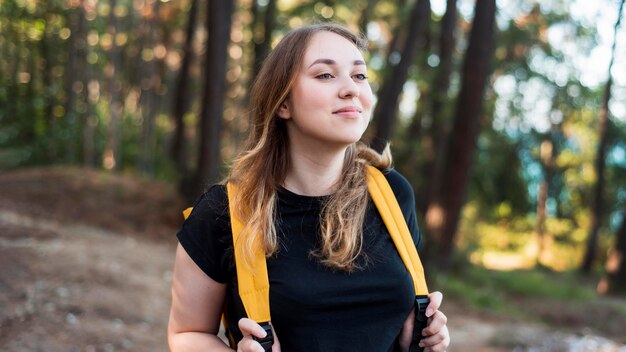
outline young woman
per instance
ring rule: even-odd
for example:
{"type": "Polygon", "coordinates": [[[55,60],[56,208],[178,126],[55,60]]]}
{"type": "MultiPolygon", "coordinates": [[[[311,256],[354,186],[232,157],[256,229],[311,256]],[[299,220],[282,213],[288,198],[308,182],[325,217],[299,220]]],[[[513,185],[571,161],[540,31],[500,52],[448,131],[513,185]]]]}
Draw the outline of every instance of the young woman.
{"type": "MultiPolygon", "coordinates": [[[[362,52],[366,47],[364,41],[342,26],[320,23],[289,32],[267,58],[251,91],[251,115],[250,136],[244,151],[234,163],[227,181],[236,185],[239,191],[233,205],[246,226],[244,244],[250,246],[259,234],[266,254],[270,289],[270,307],[275,338],[272,351],[380,351],[408,350],[413,327],[414,288],[411,279],[378,213],[369,200],[365,174],[368,163],[382,169],[400,205],[416,245],[421,241],[416,221],[413,192],[405,178],[389,167],[391,161],[388,149],[382,156],[359,142],[371,118],[373,97],[362,52]]],[[[226,186],[214,185],[199,199],[179,232],[172,287],[172,303],[168,334],[170,348],[174,351],[231,351],[218,336],[221,315],[224,311],[238,351],[263,351],[261,345],[251,337],[265,337],[265,330],[247,317],[238,294],[226,186]]],[[[445,314],[438,311],[443,295],[431,292],[426,315],[430,317],[422,342],[427,351],[444,351],[450,343],[445,314]]]]}

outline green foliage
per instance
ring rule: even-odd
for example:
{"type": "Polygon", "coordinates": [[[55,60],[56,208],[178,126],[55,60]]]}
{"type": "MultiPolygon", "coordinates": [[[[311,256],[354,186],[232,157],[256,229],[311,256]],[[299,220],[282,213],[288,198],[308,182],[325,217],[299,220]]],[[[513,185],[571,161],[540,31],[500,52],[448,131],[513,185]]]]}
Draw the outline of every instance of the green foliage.
{"type": "MultiPolygon", "coordinates": [[[[581,279],[575,272],[565,273],[555,273],[537,270],[493,271],[478,266],[466,265],[462,270],[453,274],[435,274],[434,281],[436,288],[456,300],[464,302],[471,307],[503,312],[515,311],[516,307],[510,304],[522,298],[527,299],[543,299],[574,302],[582,302],[592,300],[596,296],[594,282],[581,279]]],[[[517,310],[518,314],[523,312],[517,310]]]]}

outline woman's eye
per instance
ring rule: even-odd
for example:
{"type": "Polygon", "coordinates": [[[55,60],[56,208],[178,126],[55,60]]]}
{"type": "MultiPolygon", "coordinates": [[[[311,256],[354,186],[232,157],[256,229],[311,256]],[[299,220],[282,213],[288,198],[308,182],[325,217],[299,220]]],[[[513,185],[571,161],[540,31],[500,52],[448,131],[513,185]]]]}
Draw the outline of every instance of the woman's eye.
{"type": "Polygon", "coordinates": [[[316,78],[321,79],[330,79],[334,77],[329,73],[323,73],[316,76],[316,78]]]}
{"type": "Polygon", "coordinates": [[[355,78],[355,79],[363,81],[363,80],[367,80],[368,77],[364,74],[356,74],[352,76],[355,78]]]}

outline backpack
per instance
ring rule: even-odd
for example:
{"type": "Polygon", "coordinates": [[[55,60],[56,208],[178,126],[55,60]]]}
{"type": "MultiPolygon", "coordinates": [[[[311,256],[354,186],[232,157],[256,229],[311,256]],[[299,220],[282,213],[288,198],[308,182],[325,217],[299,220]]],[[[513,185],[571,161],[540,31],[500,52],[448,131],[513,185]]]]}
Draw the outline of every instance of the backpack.
{"type": "MultiPolygon", "coordinates": [[[[382,172],[374,166],[366,166],[368,191],[393,241],[400,256],[412,278],[416,294],[415,303],[415,322],[410,352],[422,351],[418,344],[422,337],[421,330],[427,326],[425,311],[428,304],[428,291],[421,262],[403,214],[390,186],[382,172]]],[[[261,339],[254,338],[264,347],[265,351],[270,351],[273,344],[273,332],[270,324],[269,287],[266,259],[261,246],[256,246],[250,258],[250,265],[243,264],[244,246],[234,246],[234,254],[239,287],[239,293],[248,317],[261,325],[267,331],[267,336],[261,339]]],[[[238,243],[239,236],[245,227],[242,221],[238,217],[233,207],[229,207],[233,240],[234,244],[238,243]]],[[[233,204],[237,189],[232,183],[227,183],[227,189],[229,204],[233,204]]],[[[227,333],[232,348],[236,348],[236,343],[231,333],[227,333]]],[[[186,219],[191,212],[191,207],[182,212],[186,219]]],[[[223,319],[225,326],[227,319],[223,319]]]]}

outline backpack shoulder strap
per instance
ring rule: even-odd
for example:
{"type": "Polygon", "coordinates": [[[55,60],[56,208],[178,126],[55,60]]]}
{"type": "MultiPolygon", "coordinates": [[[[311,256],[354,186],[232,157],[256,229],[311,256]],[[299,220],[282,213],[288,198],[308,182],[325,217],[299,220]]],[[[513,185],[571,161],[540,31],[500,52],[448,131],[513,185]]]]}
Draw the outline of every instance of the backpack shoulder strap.
{"type": "Polygon", "coordinates": [[[237,275],[239,288],[238,289],[241,298],[246,312],[249,318],[257,322],[269,322],[271,319],[269,306],[269,283],[266,260],[264,252],[261,246],[257,245],[251,248],[253,254],[249,256],[250,262],[246,263],[243,258],[247,250],[241,240],[240,235],[245,226],[236,213],[235,209],[232,205],[236,195],[237,189],[233,184],[227,183],[227,189],[228,193],[230,217],[232,232],[237,275]]]}
{"type": "Polygon", "coordinates": [[[413,280],[416,295],[428,295],[428,291],[424,274],[424,270],[415,245],[397,200],[387,180],[381,171],[373,166],[367,166],[367,184],[370,195],[378,210],[403,261],[413,280]]]}

